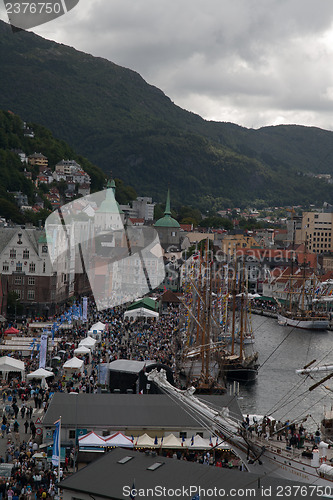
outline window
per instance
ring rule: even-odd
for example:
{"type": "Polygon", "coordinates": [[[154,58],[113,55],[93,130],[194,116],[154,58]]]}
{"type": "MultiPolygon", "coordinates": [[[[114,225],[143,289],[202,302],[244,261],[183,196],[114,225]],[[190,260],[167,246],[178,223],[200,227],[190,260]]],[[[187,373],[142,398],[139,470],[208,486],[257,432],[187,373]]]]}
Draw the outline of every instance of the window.
{"type": "Polygon", "coordinates": [[[19,285],[17,284],[22,284],[22,278],[20,275],[19,277],[15,277],[14,280],[14,284],[19,285]]]}
{"type": "Polygon", "coordinates": [[[23,252],[23,258],[25,259],[29,259],[29,250],[25,249],[23,252]]]}
{"type": "Polygon", "coordinates": [[[46,265],[44,261],[43,263],[43,273],[47,272],[46,271],[46,265]]]}
{"type": "Polygon", "coordinates": [[[75,430],[69,430],[69,439],[75,439],[75,430]]]}
{"type": "Polygon", "coordinates": [[[16,271],[21,272],[22,270],[22,264],[21,262],[17,262],[16,265],[16,271]]]}
{"type": "Polygon", "coordinates": [[[29,266],[29,272],[34,273],[36,268],[35,263],[30,263],[29,266]]]}
{"type": "Polygon", "coordinates": [[[6,262],[4,262],[3,265],[3,271],[9,271],[9,264],[6,262]]]}
{"type": "Polygon", "coordinates": [[[35,285],[35,278],[33,277],[28,277],[28,285],[35,285]]]}
{"type": "Polygon", "coordinates": [[[17,289],[16,290],[15,288],[14,293],[17,295],[18,299],[22,298],[21,295],[22,297],[21,290],[17,289]]]}
{"type": "Polygon", "coordinates": [[[34,300],[35,298],[35,290],[28,290],[27,295],[27,299],[30,300],[34,300]]]}
{"type": "Polygon", "coordinates": [[[11,249],[10,252],[10,258],[16,258],[16,251],[15,249],[11,249]]]}

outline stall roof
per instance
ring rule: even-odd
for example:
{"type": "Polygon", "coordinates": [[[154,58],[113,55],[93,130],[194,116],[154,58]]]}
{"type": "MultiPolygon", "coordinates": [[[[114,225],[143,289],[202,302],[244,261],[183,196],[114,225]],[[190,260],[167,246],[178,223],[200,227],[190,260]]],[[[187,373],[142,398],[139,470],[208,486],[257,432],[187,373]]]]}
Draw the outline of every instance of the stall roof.
{"type": "Polygon", "coordinates": [[[156,364],[156,361],[141,361],[121,359],[111,361],[108,365],[109,370],[114,371],[118,371],[137,374],[141,371],[142,371],[145,366],[150,366],[148,365],[156,364]]]}

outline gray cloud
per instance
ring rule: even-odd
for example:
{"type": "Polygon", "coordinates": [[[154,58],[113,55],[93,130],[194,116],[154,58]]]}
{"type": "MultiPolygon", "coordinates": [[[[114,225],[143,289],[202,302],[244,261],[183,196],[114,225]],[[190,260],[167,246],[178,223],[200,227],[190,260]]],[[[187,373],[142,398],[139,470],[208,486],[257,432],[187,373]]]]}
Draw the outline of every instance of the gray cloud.
{"type": "Polygon", "coordinates": [[[159,87],[177,104],[210,119],[235,122],[248,127],[280,123],[297,123],[333,129],[333,2],[326,0],[258,0],[180,0],[172,2],[165,0],[80,0],[79,5],[68,14],[35,30],[40,35],[75,47],[137,71],[150,83],[159,87]]]}

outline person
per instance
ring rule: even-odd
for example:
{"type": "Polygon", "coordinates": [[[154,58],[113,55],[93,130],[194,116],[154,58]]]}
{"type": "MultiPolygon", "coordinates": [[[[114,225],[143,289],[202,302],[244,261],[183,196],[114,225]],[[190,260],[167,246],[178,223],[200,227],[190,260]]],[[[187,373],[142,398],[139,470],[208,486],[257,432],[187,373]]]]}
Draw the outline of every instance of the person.
{"type": "Polygon", "coordinates": [[[9,489],[7,491],[7,498],[8,500],[12,500],[14,493],[14,492],[11,486],[9,486],[9,489]]]}
{"type": "Polygon", "coordinates": [[[282,436],[283,430],[282,432],[283,426],[283,424],[279,419],[276,426],[277,434],[277,440],[283,441],[282,440],[282,436]]]}
{"type": "Polygon", "coordinates": [[[26,435],[27,434],[29,426],[29,423],[27,419],[26,420],[24,423],[25,431],[26,435]]]}
{"type": "Polygon", "coordinates": [[[315,445],[317,445],[318,446],[321,440],[320,433],[319,429],[317,429],[316,433],[315,431],[314,441],[315,445]]]}

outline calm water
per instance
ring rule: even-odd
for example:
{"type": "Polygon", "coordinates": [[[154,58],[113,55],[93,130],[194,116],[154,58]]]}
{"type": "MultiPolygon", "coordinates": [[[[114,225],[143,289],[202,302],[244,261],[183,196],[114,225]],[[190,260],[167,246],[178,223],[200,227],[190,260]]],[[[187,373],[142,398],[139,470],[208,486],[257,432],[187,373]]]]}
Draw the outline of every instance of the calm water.
{"type": "Polygon", "coordinates": [[[314,359],[317,361],[312,366],[324,364],[333,364],[333,331],[315,332],[279,326],[276,319],[253,315],[252,320],[253,329],[256,337],[255,348],[259,353],[260,368],[257,381],[251,385],[241,385],[239,403],[243,413],[264,414],[272,414],[277,418],[283,420],[288,418],[292,419],[310,414],[312,415],[304,426],[313,431],[321,419],[324,408],[330,409],[333,404],[333,393],[324,388],[327,386],[333,389],[333,377],[318,388],[310,392],[308,388],[326,376],[328,372],[308,376],[295,374],[295,370],[301,368],[314,359]]]}

